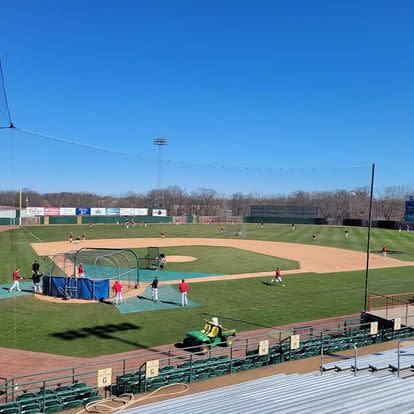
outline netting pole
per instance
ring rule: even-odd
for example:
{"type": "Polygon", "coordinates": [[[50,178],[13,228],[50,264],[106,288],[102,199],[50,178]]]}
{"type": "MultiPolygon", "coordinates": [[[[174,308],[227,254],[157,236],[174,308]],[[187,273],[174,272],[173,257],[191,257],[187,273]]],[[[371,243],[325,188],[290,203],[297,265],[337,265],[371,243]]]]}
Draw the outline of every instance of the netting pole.
{"type": "Polygon", "coordinates": [[[375,165],[375,163],[372,164],[371,183],[370,195],[369,212],[368,234],[367,241],[366,263],[365,280],[365,290],[364,307],[364,311],[367,312],[368,300],[368,288],[369,266],[370,253],[371,241],[371,236],[372,214],[373,192],[374,187],[375,165]]]}

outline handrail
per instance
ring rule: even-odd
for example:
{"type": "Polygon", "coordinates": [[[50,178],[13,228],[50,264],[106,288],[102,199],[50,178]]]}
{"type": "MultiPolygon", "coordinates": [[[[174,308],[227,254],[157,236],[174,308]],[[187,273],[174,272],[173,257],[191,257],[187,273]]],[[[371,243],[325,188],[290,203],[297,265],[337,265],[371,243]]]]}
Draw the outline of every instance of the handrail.
{"type": "MultiPolygon", "coordinates": [[[[351,342],[348,344],[354,348],[354,376],[358,375],[357,374],[357,354],[358,350],[357,346],[353,343],[351,342]]],[[[321,343],[321,348],[320,367],[320,374],[322,377],[323,373],[323,363],[324,355],[323,351],[324,347],[323,348],[323,343],[321,343]]]]}
{"type": "Polygon", "coordinates": [[[397,376],[399,379],[400,375],[400,344],[403,342],[414,341],[414,338],[403,338],[398,341],[397,354],[397,376]]]}
{"type": "Polygon", "coordinates": [[[368,311],[376,310],[381,309],[386,309],[388,312],[388,308],[392,308],[396,306],[404,306],[402,305],[410,306],[414,306],[411,302],[414,297],[414,292],[406,292],[408,293],[394,294],[385,295],[373,293],[369,293],[369,304],[368,311]],[[380,299],[385,300],[385,304],[381,306],[372,306],[372,301],[376,299],[380,299]],[[400,299],[401,297],[406,299],[400,299]]]}
{"type": "Polygon", "coordinates": [[[354,375],[356,378],[357,374],[357,369],[358,371],[357,364],[357,347],[354,343],[350,343],[351,346],[353,346],[355,351],[354,356],[354,364],[355,362],[354,369],[354,375]]]}

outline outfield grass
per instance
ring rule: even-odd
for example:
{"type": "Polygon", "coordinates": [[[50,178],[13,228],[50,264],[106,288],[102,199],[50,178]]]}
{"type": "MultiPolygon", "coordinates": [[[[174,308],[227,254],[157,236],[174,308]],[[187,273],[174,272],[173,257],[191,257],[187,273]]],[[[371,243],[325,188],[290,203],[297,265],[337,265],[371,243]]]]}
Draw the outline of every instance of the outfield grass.
{"type": "MultiPolygon", "coordinates": [[[[128,229],[120,225],[96,225],[91,228],[84,226],[37,226],[28,228],[35,236],[44,241],[57,241],[66,240],[70,230],[75,234],[87,233],[88,239],[144,237],[158,237],[161,230],[165,231],[168,237],[200,237],[223,238],[239,238],[234,235],[241,225],[232,225],[230,231],[225,225],[225,232],[221,233],[218,225],[173,225],[151,224],[146,228],[137,227],[128,229]]],[[[366,251],[367,228],[344,227],[309,225],[297,225],[293,232],[290,225],[274,224],[265,224],[263,229],[257,224],[245,224],[247,239],[279,241],[297,243],[312,244],[335,247],[353,250],[366,251]],[[317,242],[312,242],[312,234],[317,234],[317,242]],[[345,229],[349,230],[349,238],[345,239],[345,229]]],[[[371,250],[379,252],[385,243],[391,251],[391,256],[403,260],[414,261],[414,232],[400,232],[392,230],[373,228],[372,233],[371,250]]]]}
{"type": "MultiPolygon", "coordinates": [[[[167,270],[181,272],[194,272],[224,274],[234,274],[273,271],[277,266],[284,270],[299,268],[299,263],[295,261],[252,252],[235,248],[225,247],[195,246],[182,246],[180,247],[167,247],[159,250],[167,255],[167,270]],[[195,262],[180,263],[168,262],[168,255],[173,255],[192,256],[198,258],[195,262]]],[[[144,257],[147,253],[147,249],[134,249],[139,257],[144,257]]]]}
{"type": "MultiPolygon", "coordinates": [[[[364,272],[354,272],[319,275],[312,274],[292,275],[285,277],[286,287],[266,285],[267,279],[258,278],[204,283],[190,283],[189,298],[199,303],[201,307],[120,315],[113,306],[99,303],[84,305],[42,302],[30,296],[0,300],[2,325],[1,346],[69,355],[98,355],[132,350],[180,341],[188,329],[202,327],[204,317],[218,316],[223,324],[241,331],[292,323],[304,323],[309,320],[359,312],[363,308],[364,296],[364,272]],[[123,324],[130,324],[127,330],[123,324]]],[[[393,293],[414,291],[414,267],[372,270],[370,274],[370,291],[378,293],[393,293]]]]}
{"type": "MultiPolygon", "coordinates": [[[[9,281],[15,264],[21,268],[23,274],[30,274],[31,264],[36,256],[29,243],[41,241],[59,241],[66,240],[70,231],[76,234],[86,233],[89,239],[147,237],[158,237],[161,230],[165,231],[168,237],[188,237],[237,238],[234,233],[241,225],[234,225],[228,230],[229,226],[225,226],[225,233],[220,233],[218,225],[209,226],[205,225],[173,225],[151,224],[146,228],[138,227],[127,229],[122,225],[97,225],[93,227],[72,225],[57,226],[36,226],[3,232],[0,233],[0,281],[9,281]]],[[[246,238],[256,240],[267,240],[328,246],[361,251],[366,251],[367,228],[349,227],[349,239],[345,238],[345,227],[306,225],[297,225],[293,232],[290,225],[266,224],[263,229],[257,224],[246,224],[246,238]],[[312,234],[317,234],[317,242],[312,242],[312,234]]],[[[390,257],[408,261],[414,261],[414,233],[401,232],[390,230],[373,228],[372,233],[371,251],[379,252],[385,243],[391,251],[390,257]]]]}
{"type": "MultiPolygon", "coordinates": [[[[219,316],[225,325],[241,330],[247,330],[284,324],[305,322],[314,319],[336,316],[361,311],[363,304],[364,272],[351,272],[325,275],[293,275],[286,277],[287,287],[266,286],[259,278],[191,284],[190,297],[201,305],[197,308],[120,315],[111,305],[99,304],[78,305],[63,303],[48,303],[40,301],[30,296],[0,300],[2,332],[0,336],[0,346],[71,355],[97,355],[124,351],[174,342],[181,340],[186,330],[200,326],[204,318],[214,315],[219,316]]],[[[151,225],[147,228],[126,229],[122,226],[110,225],[97,225],[92,228],[84,226],[49,226],[29,227],[28,231],[21,229],[0,233],[0,280],[9,282],[13,268],[19,266],[24,274],[30,274],[31,263],[36,257],[29,244],[37,240],[50,241],[66,240],[68,232],[86,233],[89,238],[157,237],[162,229],[166,232],[168,237],[222,237],[233,238],[238,225],[223,234],[217,226],[189,225],[182,226],[166,225],[151,225]]],[[[294,233],[289,225],[266,225],[262,230],[259,225],[251,224],[246,226],[248,239],[270,240],[330,246],[364,251],[366,242],[366,228],[349,228],[350,238],[345,240],[344,227],[297,225],[294,233]],[[312,242],[311,236],[315,232],[318,241],[312,242]]],[[[414,267],[373,270],[370,273],[370,292],[393,293],[414,291],[414,267]]],[[[372,251],[379,251],[384,243],[392,250],[391,257],[414,261],[414,234],[373,228],[372,239],[372,251]]],[[[211,273],[206,254],[206,266],[211,273]]],[[[224,255],[222,260],[227,260],[229,255],[224,255]]],[[[195,262],[177,266],[194,265],[195,262]]]]}

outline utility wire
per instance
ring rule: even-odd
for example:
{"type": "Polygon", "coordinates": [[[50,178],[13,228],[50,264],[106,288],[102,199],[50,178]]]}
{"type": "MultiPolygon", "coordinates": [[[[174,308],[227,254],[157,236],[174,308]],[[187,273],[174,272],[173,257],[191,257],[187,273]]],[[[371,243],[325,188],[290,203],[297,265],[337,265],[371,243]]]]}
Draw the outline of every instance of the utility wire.
{"type": "Polygon", "coordinates": [[[9,127],[13,127],[13,124],[11,119],[7,96],[4,79],[2,66],[1,59],[0,60],[0,72],[2,87],[4,97],[6,106],[7,116],[2,112],[4,116],[5,116],[9,123],[9,127]]]}
{"type": "MultiPolygon", "coordinates": [[[[364,164],[358,165],[323,167],[304,167],[284,168],[252,167],[235,164],[222,164],[215,162],[211,163],[168,160],[163,160],[163,163],[168,165],[191,168],[198,167],[205,168],[218,169],[235,170],[244,172],[275,173],[301,171],[315,171],[338,170],[343,170],[363,168],[367,168],[370,166],[364,164]]],[[[121,151],[95,145],[58,137],[34,131],[23,129],[18,127],[14,127],[17,131],[44,139],[60,143],[81,147],[90,150],[103,152],[120,156],[137,159],[157,161],[156,157],[143,154],[121,151]]]]}

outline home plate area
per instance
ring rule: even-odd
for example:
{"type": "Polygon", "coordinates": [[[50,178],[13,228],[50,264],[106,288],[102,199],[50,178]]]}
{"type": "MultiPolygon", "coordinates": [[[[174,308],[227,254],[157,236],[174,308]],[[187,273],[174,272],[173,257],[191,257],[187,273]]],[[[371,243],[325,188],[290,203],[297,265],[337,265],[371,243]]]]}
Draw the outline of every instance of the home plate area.
{"type": "MultiPolygon", "coordinates": [[[[181,293],[170,285],[158,286],[158,301],[156,302],[152,301],[151,296],[152,290],[151,286],[148,286],[141,295],[131,297],[124,299],[123,303],[117,306],[118,311],[121,313],[130,313],[152,311],[170,309],[181,308],[181,293]]],[[[195,307],[200,306],[195,302],[189,299],[187,307],[195,307]]]]}

